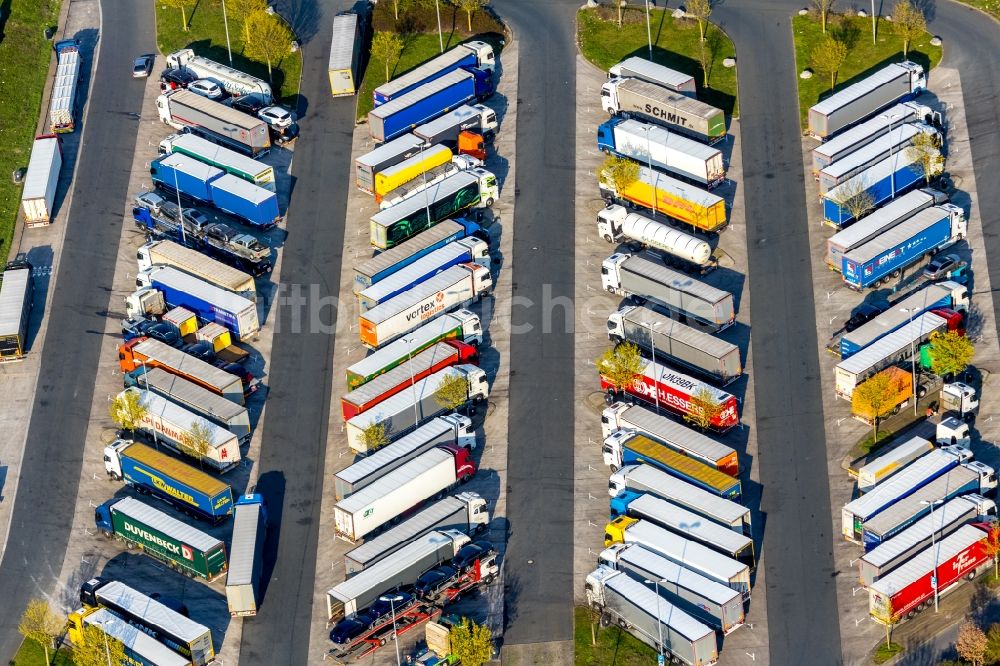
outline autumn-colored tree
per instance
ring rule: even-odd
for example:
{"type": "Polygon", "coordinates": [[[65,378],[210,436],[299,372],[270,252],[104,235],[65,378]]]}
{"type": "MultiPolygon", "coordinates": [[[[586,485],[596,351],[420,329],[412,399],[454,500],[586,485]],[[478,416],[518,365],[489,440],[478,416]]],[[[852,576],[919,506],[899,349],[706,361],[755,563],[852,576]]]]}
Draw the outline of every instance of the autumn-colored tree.
{"type": "Polygon", "coordinates": [[[944,169],[945,159],[940,150],[940,142],[936,134],[920,132],[913,137],[911,145],[905,149],[907,158],[912,161],[910,169],[919,174],[925,179],[925,183],[929,186],[932,178],[942,173],[944,169]]]}
{"type": "Polygon", "coordinates": [[[488,0],[456,0],[456,5],[466,13],[468,29],[471,34],[472,31],[472,15],[484,6],[488,0]]]}
{"type": "Polygon", "coordinates": [[[402,39],[398,34],[390,32],[378,32],[373,36],[370,52],[371,60],[381,60],[384,66],[386,83],[390,78],[390,72],[394,70],[404,49],[404,43],[402,39]]]}
{"type": "Polygon", "coordinates": [[[468,379],[462,374],[456,372],[447,375],[442,378],[433,395],[434,400],[444,409],[450,411],[454,411],[465,405],[469,399],[470,385],[468,379]]]}
{"type": "Polygon", "coordinates": [[[700,33],[700,41],[705,42],[705,27],[712,13],[712,4],[711,0],[688,0],[686,7],[686,13],[694,18],[698,22],[700,33]]]}
{"type": "Polygon", "coordinates": [[[279,16],[263,11],[257,11],[248,16],[245,23],[247,31],[253,36],[253,40],[246,44],[246,53],[252,57],[267,62],[269,81],[272,80],[272,66],[280,62],[282,58],[289,54],[294,37],[289,27],[279,16]]]}
{"type": "Polygon", "coordinates": [[[965,660],[971,662],[972,666],[983,666],[984,660],[988,645],[987,636],[977,625],[970,620],[966,620],[960,628],[956,641],[956,650],[961,657],[965,660]]]}
{"type": "Polygon", "coordinates": [[[141,393],[137,390],[127,390],[116,396],[109,406],[109,414],[111,419],[123,430],[133,434],[141,426],[143,419],[148,415],[148,407],[142,402],[141,393]]]}
{"type": "Polygon", "coordinates": [[[827,30],[827,25],[835,0],[812,0],[812,5],[820,19],[822,31],[825,34],[827,30]]]}
{"type": "Polygon", "coordinates": [[[78,666],[123,666],[125,662],[125,656],[124,645],[116,638],[105,633],[100,627],[89,624],[85,624],[82,631],[83,639],[79,644],[74,644],[72,653],[73,665],[78,666]]]}
{"type": "Polygon", "coordinates": [[[892,412],[900,402],[900,395],[905,392],[907,388],[912,386],[912,378],[909,374],[897,368],[889,368],[874,375],[863,382],[854,389],[851,400],[853,413],[872,422],[874,441],[878,441],[878,430],[881,420],[892,412]]]}
{"type": "Polygon", "coordinates": [[[956,331],[948,331],[930,336],[931,371],[938,376],[947,377],[963,372],[972,361],[975,351],[974,346],[968,338],[956,331]]]}
{"type": "Polygon", "coordinates": [[[389,438],[387,428],[384,422],[373,423],[364,429],[362,436],[363,441],[368,452],[374,451],[388,444],[389,438]]]}
{"type": "Polygon", "coordinates": [[[895,6],[892,14],[894,30],[903,40],[903,54],[905,59],[908,54],[908,50],[912,41],[926,32],[926,21],[922,11],[909,0],[900,0],[895,6]]]}
{"type": "Polygon", "coordinates": [[[452,652],[458,659],[460,664],[470,666],[481,666],[492,659],[493,653],[492,635],[488,627],[474,622],[463,616],[461,623],[452,627],[450,631],[450,639],[452,652]]]}
{"type": "Polygon", "coordinates": [[[886,635],[886,647],[891,649],[891,632],[893,627],[901,621],[901,614],[895,608],[890,597],[885,597],[883,612],[878,619],[884,624],[886,635]]]}
{"type": "Polygon", "coordinates": [[[193,421],[186,432],[182,432],[180,436],[180,447],[187,455],[198,459],[200,464],[208,456],[212,443],[212,432],[208,421],[193,421]]]}
{"type": "Polygon", "coordinates": [[[195,4],[195,0],[161,0],[163,5],[180,10],[182,17],[182,30],[187,33],[189,29],[186,14],[187,8],[195,4]]]}
{"type": "Polygon", "coordinates": [[[821,73],[829,75],[830,89],[834,87],[837,75],[847,56],[847,46],[828,34],[815,46],[810,54],[810,63],[813,69],[821,73]]]}
{"type": "Polygon", "coordinates": [[[619,196],[638,180],[641,172],[641,168],[638,162],[627,158],[611,155],[604,159],[600,173],[600,179],[607,185],[614,189],[619,196]]]}
{"type": "Polygon", "coordinates": [[[18,630],[22,636],[39,644],[43,649],[46,666],[50,664],[49,652],[55,650],[55,639],[61,634],[65,621],[52,608],[48,601],[41,599],[31,599],[18,624],[18,630]]]}
{"type": "Polygon", "coordinates": [[[711,390],[703,386],[695,391],[690,401],[691,405],[691,410],[682,417],[685,421],[704,431],[710,428],[722,413],[724,407],[711,390]]]}
{"type": "Polygon", "coordinates": [[[258,12],[266,12],[268,5],[266,0],[225,0],[228,15],[232,16],[234,20],[240,24],[244,38],[244,44],[248,44],[252,41],[247,20],[250,16],[258,12]]]}
{"type": "Polygon", "coordinates": [[[642,357],[638,346],[632,343],[624,343],[605,351],[596,363],[599,372],[612,386],[616,392],[622,392],[633,383],[643,370],[645,362],[642,357]]]}
{"type": "Polygon", "coordinates": [[[997,570],[1000,565],[1000,524],[995,522],[991,523],[987,538],[983,544],[984,553],[994,561],[994,579],[1000,578],[1000,571],[997,570]]]}

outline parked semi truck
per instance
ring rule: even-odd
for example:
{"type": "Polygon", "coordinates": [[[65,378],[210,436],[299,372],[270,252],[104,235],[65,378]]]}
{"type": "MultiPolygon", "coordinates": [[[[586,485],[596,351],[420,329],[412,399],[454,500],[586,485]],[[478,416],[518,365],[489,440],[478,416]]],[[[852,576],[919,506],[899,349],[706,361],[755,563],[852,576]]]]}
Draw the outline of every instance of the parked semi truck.
{"type": "Polygon", "coordinates": [[[835,368],[835,388],[836,396],[843,399],[850,400],[854,390],[861,382],[897,362],[909,359],[913,349],[928,340],[933,333],[948,330],[948,320],[932,311],[913,317],[911,321],[863,350],[840,362],[835,368]]]}
{"type": "Polygon", "coordinates": [[[634,115],[642,117],[710,144],[722,140],[726,135],[725,115],[722,110],[654,84],[634,78],[613,78],[604,83],[601,90],[601,107],[611,115],[634,115]]]}
{"type": "MultiPolygon", "coordinates": [[[[822,195],[824,219],[837,230],[856,220],[855,215],[851,210],[851,202],[863,193],[870,199],[872,207],[878,207],[919,184],[925,180],[924,168],[917,155],[908,151],[888,157],[845,181],[822,195]]],[[[937,150],[932,150],[934,156],[929,167],[932,171],[928,175],[932,177],[940,174],[944,160],[937,161],[938,154],[937,150]]]]}
{"type": "Polygon", "coordinates": [[[884,453],[862,467],[858,470],[857,477],[858,491],[863,494],[873,489],[879,484],[891,477],[925,454],[934,449],[933,441],[920,436],[914,436],[889,451],[884,453]]]}
{"type": "Polygon", "coordinates": [[[623,392],[631,397],[681,416],[692,413],[701,408],[693,401],[702,391],[707,391],[719,406],[719,412],[711,421],[711,429],[722,432],[726,431],[739,423],[738,403],[734,396],[726,392],[652,361],[643,361],[642,370],[632,383],[622,389],[606,376],[601,375],[601,388],[607,392],[609,396],[614,397],[623,392]]]}
{"type": "Polygon", "coordinates": [[[425,172],[419,177],[409,181],[391,190],[381,197],[376,196],[381,211],[401,203],[454,175],[463,171],[467,171],[483,167],[483,159],[467,154],[452,155],[450,160],[425,172]]]}
{"type": "Polygon", "coordinates": [[[741,495],[741,484],[738,478],[732,477],[694,458],[689,457],[671,448],[644,435],[628,431],[619,431],[605,438],[602,448],[603,461],[615,472],[625,466],[641,463],[653,465],[663,471],[723,498],[738,501],[741,495]]]}
{"type": "Polygon", "coordinates": [[[443,145],[431,145],[410,158],[376,173],[374,193],[377,203],[381,202],[382,197],[390,191],[420,176],[430,170],[450,161],[454,155],[451,149],[443,145]]]}
{"type": "Polygon", "coordinates": [[[929,107],[914,101],[909,101],[892,106],[883,113],[842,132],[813,149],[812,154],[812,171],[814,176],[831,164],[849,155],[889,132],[890,126],[885,117],[892,118],[893,124],[900,123],[920,122],[937,127],[941,126],[941,115],[929,107]]]}
{"type": "Polygon", "coordinates": [[[639,464],[623,466],[609,478],[609,493],[613,493],[610,505],[612,518],[625,514],[629,503],[641,493],[664,499],[746,536],[751,536],[751,519],[749,510],[736,502],[726,499],[669,474],[652,465],[639,464]]]}
{"type": "Polygon", "coordinates": [[[267,228],[275,226],[281,220],[276,193],[258,186],[213,166],[179,153],[173,153],[153,161],[150,166],[150,173],[154,184],[168,192],[179,192],[183,195],[214,207],[256,227],[267,228]]]}
{"type": "Polygon", "coordinates": [[[367,440],[366,433],[374,424],[384,427],[386,437],[392,440],[406,433],[423,423],[447,411],[435,393],[445,381],[464,380],[466,387],[466,404],[478,403],[488,399],[488,384],[485,371],[473,365],[463,364],[445,368],[415,383],[409,388],[400,392],[384,401],[375,409],[366,411],[346,421],[345,427],[347,434],[348,446],[357,453],[368,453],[374,449],[367,440]]]}
{"type": "Polygon", "coordinates": [[[704,274],[716,267],[717,263],[710,244],[706,241],[669,226],[669,225],[629,211],[623,206],[614,204],[607,206],[597,214],[597,233],[609,243],[627,243],[630,249],[637,252],[647,248],[665,252],[664,262],[687,272],[697,271],[704,274]]]}
{"type": "Polygon", "coordinates": [[[235,435],[222,427],[208,421],[192,411],[175,404],[152,392],[135,388],[129,388],[120,393],[119,398],[129,394],[138,395],[139,400],[145,407],[146,411],[140,422],[140,429],[149,434],[151,440],[169,447],[179,452],[199,459],[220,473],[233,469],[241,460],[239,441],[235,435]],[[195,455],[185,444],[185,438],[191,435],[191,428],[197,424],[207,436],[207,447],[203,453],[195,455]]]}
{"type": "Polygon", "coordinates": [[[602,286],[607,292],[626,297],[648,301],[660,306],[679,316],[692,327],[703,327],[715,332],[723,330],[735,322],[735,309],[733,295],[666,267],[652,259],[649,254],[637,255],[616,252],[602,262],[601,272],[602,286]]]}
{"type": "Polygon", "coordinates": [[[415,457],[439,445],[444,444],[473,449],[477,447],[476,435],[470,418],[459,414],[445,414],[429,421],[402,437],[338,472],[334,475],[336,500],[340,500],[364,488],[415,457]]]}
{"type": "Polygon", "coordinates": [[[35,138],[32,147],[21,196],[21,207],[27,227],[43,226],[51,223],[54,215],[54,204],[62,161],[62,156],[60,140],[57,135],[43,135],[35,138]]]}
{"type": "Polygon", "coordinates": [[[627,545],[617,544],[600,552],[597,563],[624,573],[640,582],[654,579],[659,581],[659,588],[670,602],[700,621],[725,634],[732,632],[744,623],[745,616],[742,596],[736,591],[727,586],[681,566],[656,553],[636,544],[627,545]]]}
{"type": "Polygon", "coordinates": [[[223,542],[133,498],[114,498],[97,507],[95,511],[95,522],[98,529],[107,537],[113,537],[141,550],[146,554],[183,573],[204,578],[210,582],[227,572],[226,548],[223,542]]]}
{"type": "Polygon", "coordinates": [[[955,244],[967,236],[967,222],[963,209],[952,204],[943,204],[922,210],[911,217],[844,255],[842,259],[842,274],[844,282],[847,286],[856,290],[862,290],[901,276],[904,270],[912,266],[928,255],[955,244]]]}
{"type": "Polygon", "coordinates": [[[104,448],[104,465],[108,476],[115,480],[120,480],[140,493],[151,495],[168,503],[187,515],[215,523],[219,523],[229,517],[233,510],[233,498],[230,486],[191,466],[143,444],[119,439],[104,448]]]}
{"type": "Polygon", "coordinates": [[[116,616],[189,659],[189,663],[198,666],[205,666],[213,660],[215,654],[210,630],[157,600],[119,581],[96,577],[82,584],[80,590],[80,600],[84,608],[80,615],[84,615],[87,609],[107,609],[116,616]]]}
{"type": "Polygon", "coordinates": [[[166,56],[167,67],[188,69],[200,78],[212,80],[225,90],[230,95],[236,97],[253,93],[260,94],[264,102],[269,104],[272,100],[272,92],[269,84],[265,81],[204,57],[195,55],[192,49],[186,48],[171,53],[166,56]]]}
{"type": "Polygon", "coordinates": [[[359,321],[360,341],[368,348],[377,349],[412,331],[428,320],[448,311],[462,308],[481,299],[493,289],[492,276],[489,269],[477,264],[459,264],[445,270],[408,291],[400,294],[361,314],[359,321]]]}
{"type": "Polygon", "coordinates": [[[723,231],[727,224],[727,213],[724,199],[703,189],[642,166],[639,170],[639,177],[627,187],[619,191],[602,170],[599,179],[600,195],[608,205],[618,203],[628,206],[639,206],[691,226],[696,230],[714,233],[723,231]]]}
{"type": "Polygon", "coordinates": [[[940,541],[968,523],[989,521],[996,514],[997,508],[993,501],[978,495],[968,495],[960,497],[956,497],[935,508],[934,512],[922,518],[893,537],[863,555],[859,560],[859,577],[863,586],[869,587],[881,578],[910,560],[916,555],[932,545],[932,533],[935,541],[940,541]]]}
{"type": "Polygon", "coordinates": [[[463,218],[445,220],[388,250],[379,253],[355,266],[354,293],[358,294],[374,284],[405,268],[428,254],[456,241],[471,237],[478,238],[488,242],[482,229],[479,224],[463,218]]]}
{"type": "Polygon", "coordinates": [[[601,566],[586,577],[585,587],[588,605],[608,619],[603,624],[615,623],[632,633],[638,639],[662,653],[666,652],[674,662],[694,666],[707,666],[718,662],[718,652],[715,631],[664,599],[643,583],[609,567],[601,566]]]}
{"type": "Polygon", "coordinates": [[[921,65],[908,61],[888,65],[859,82],[849,86],[811,107],[808,112],[809,134],[818,139],[825,139],[891,105],[915,96],[927,87],[926,73],[921,65]]]}
{"type": "Polygon", "coordinates": [[[355,160],[355,184],[362,191],[369,194],[374,194],[374,187],[375,175],[381,171],[416,155],[425,147],[424,141],[410,133],[407,133],[381,145],[369,152],[364,154],[355,160]]]}
{"type": "Polygon", "coordinates": [[[693,98],[696,97],[696,84],[693,76],[672,69],[654,62],[634,56],[626,59],[612,66],[609,70],[608,78],[633,78],[652,83],[670,90],[693,98]]]}
{"type": "Polygon", "coordinates": [[[235,510],[229,568],[226,583],[226,594],[229,611],[232,617],[256,616],[260,605],[260,585],[263,566],[263,550],[268,522],[265,502],[260,494],[249,493],[240,497],[235,506],[235,510]]]}
{"type": "Polygon", "coordinates": [[[152,287],[163,293],[166,302],[169,307],[183,307],[189,309],[202,321],[219,323],[227,328],[239,341],[253,339],[260,330],[256,304],[250,300],[170,266],[157,266],[137,274],[136,287],[152,287]]]}
{"type": "Polygon", "coordinates": [[[358,75],[363,39],[359,17],[356,12],[344,11],[336,14],[333,19],[331,45],[328,63],[328,75],[332,97],[351,96],[355,94],[359,85],[358,75]]]}
{"type": "MultiPolygon", "coordinates": [[[[143,665],[170,666],[191,666],[191,660],[182,656],[163,643],[157,640],[138,627],[131,624],[106,608],[85,609],[81,612],[71,613],[68,618],[69,628],[67,633],[74,646],[86,646],[85,629],[96,629],[98,640],[109,637],[121,643],[126,663],[143,665]]],[[[97,644],[95,650],[101,647],[97,644]]]]}
{"type": "Polygon", "coordinates": [[[472,100],[483,100],[494,92],[491,73],[476,69],[466,70],[454,70],[392,99],[374,108],[368,115],[369,134],[374,141],[384,142],[393,139],[435,118],[472,100]]]}
{"type": "Polygon", "coordinates": [[[608,338],[617,345],[627,341],[634,344],[654,357],[659,356],[673,364],[724,385],[736,380],[743,374],[739,350],[737,346],[676,321],[646,306],[626,306],[608,316],[608,338]]]}
{"type": "Polygon", "coordinates": [[[933,127],[920,123],[906,123],[894,127],[892,131],[840,160],[822,169],[818,175],[819,191],[822,195],[888,157],[902,153],[908,149],[920,135],[931,137],[940,145],[940,133],[933,127]]]}
{"type": "Polygon", "coordinates": [[[875,238],[882,233],[896,226],[922,210],[934,205],[939,205],[947,202],[948,196],[933,189],[922,189],[909,192],[892,200],[831,237],[827,241],[826,264],[839,273],[842,269],[842,259],[843,255],[875,238]]]}
{"type": "Polygon", "coordinates": [[[597,127],[597,148],[603,152],[629,158],[644,164],[651,163],[655,167],[678,177],[706,187],[710,189],[724,181],[726,171],[721,151],[662,127],[632,119],[612,118],[597,127]]]}
{"type": "Polygon", "coordinates": [[[168,136],[159,143],[159,155],[168,155],[176,153],[185,155],[247,181],[272,192],[276,191],[275,175],[273,167],[251,158],[242,153],[214,143],[192,133],[177,133],[168,136]]]}
{"type": "Polygon", "coordinates": [[[150,241],[137,250],[137,263],[140,271],[148,270],[158,265],[172,266],[201,279],[252,301],[256,301],[256,290],[253,276],[249,274],[206,256],[192,249],[169,240],[150,241]]]}
{"type": "Polygon", "coordinates": [[[428,499],[463,483],[474,475],[476,467],[468,449],[459,446],[439,445],[404,464],[367,487],[338,502],[335,506],[335,528],[337,536],[353,543],[428,499]]]}
{"type": "Polygon", "coordinates": [[[604,409],[602,413],[602,437],[606,438],[618,431],[632,431],[643,434],[672,448],[709,465],[734,477],[739,475],[739,461],[735,450],[671,419],[644,407],[632,405],[622,402],[616,402],[604,409]]]}
{"type": "Polygon", "coordinates": [[[484,169],[477,168],[456,173],[421,191],[397,205],[378,212],[370,218],[370,241],[373,248],[387,250],[451,217],[471,208],[491,207],[499,195],[499,186],[495,175],[484,169]]]}
{"type": "Polygon", "coordinates": [[[33,266],[22,258],[7,263],[3,272],[0,276],[0,362],[14,361],[23,359],[27,350],[27,332],[33,301],[33,266]]]}
{"type": "Polygon", "coordinates": [[[188,380],[239,405],[244,404],[244,388],[240,378],[157,340],[142,337],[127,342],[118,348],[119,368],[124,373],[130,373],[140,368],[150,369],[161,368],[170,373],[188,380]]]}
{"type": "Polygon", "coordinates": [[[345,557],[346,576],[351,576],[372,566],[432,531],[456,530],[471,537],[486,530],[490,521],[487,501],[474,492],[462,492],[435,502],[394,526],[348,552],[345,557]]]}
{"type": "Polygon", "coordinates": [[[495,55],[492,45],[482,41],[472,40],[455,47],[376,88],[373,92],[374,106],[379,106],[457,70],[479,69],[492,74],[496,64],[495,55]]]}
{"type": "Polygon", "coordinates": [[[327,609],[327,625],[331,626],[346,617],[357,615],[366,609],[382,595],[401,586],[412,585],[421,574],[429,569],[451,560],[463,546],[470,542],[470,538],[465,534],[456,530],[432,531],[414,540],[402,548],[329,590],[326,595],[327,609]]]}
{"type": "Polygon", "coordinates": [[[914,292],[895,303],[887,310],[853,331],[844,334],[840,341],[839,347],[841,359],[846,359],[898,329],[913,317],[934,309],[945,308],[957,311],[966,311],[969,307],[968,287],[951,280],[932,284],[914,292]]]}
{"type": "Polygon", "coordinates": [[[478,352],[476,348],[455,339],[437,343],[414,355],[398,366],[353,390],[341,398],[342,414],[346,421],[381,404],[386,400],[408,389],[421,380],[446,368],[462,364],[475,364],[478,360],[478,352]]]}
{"type": "Polygon", "coordinates": [[[360,309],[363,313],[424,283],[443,271],[460,264],[476,264],[488,268],[491,260],[488,243],[477,238],[465,238],[454,242],[429,253],[388,277],[358,293],[360,309]]]}
{"type": "Polygon", "coordinates": [[[53,45],[56,55],[57,64],[50,96],[49,109],[49,131],[54,134],[74,132],[75,128],[76,92],[81,62],[80,47],[79,41],[75,39],[65,39],[57,42],[53,45]]]}
{"type": "Polygon", "coordinates": [[[955,446],[949,446],[933,450],[916,460],[903,470],[867,493],[846,504],[842,510],[842,534],[847,540],[861,543],[863,524],[905,497],[964,462],[971,460],[971,450],[955,446]]]}
{"type": "Polygon", "coordinates": [[[965,582],[992,568],[993,562],[987,551],[988,534],[984,525],[965,525],[945,538],[934,547],[926,549],[911,559],[907,565],[879,579],[868,588],[870,616],[877,622],[884,624],[913,618],[932,598],[946,595],[958,588],[965,582]]]}
{"type": "Polygon", "coordinates": [[[159,118],[162,122],[176,129],[190,131],[202,137],[221,144],[253,157],[265,154],[271,147],[270,134],[267,124],[263,121],[187,90],[179,89],[159,96],[156,101],[159,118]]]}
{"type": "Polygon", "coordinates": [[[424,141],[425,145],[443,144],[453,149],[458,148],[460,133],[465,132],[470,132],[489,138],[493,136],[498,128],[498,122],[496,112],[481,104],[461,106],[429,122],[419,126],[413,130],[413,134],[424,141]]]}

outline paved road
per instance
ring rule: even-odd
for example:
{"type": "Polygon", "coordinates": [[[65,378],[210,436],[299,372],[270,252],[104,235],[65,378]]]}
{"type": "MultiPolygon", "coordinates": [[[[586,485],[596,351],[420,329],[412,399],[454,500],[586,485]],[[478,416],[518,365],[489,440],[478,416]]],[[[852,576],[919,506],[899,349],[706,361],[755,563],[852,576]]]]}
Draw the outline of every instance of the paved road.
{"type": "Polygon", "coordinates": [[[327,65],[332,17],[345,3],[318,3],[303,1],[283,10],[305,42],[300,106],[302,138],[296,147],[293,164],[293,188],[287,219],[288,238],[284,246],[278,295],[294,302],[278,303],[272,312],[276,327],[272,346],[258,483],[277,529],[269,533],[265,551],[265,593],[260,613],[242,634],[241,664],[308,664],[316,558],[328,416],[335,337],[332,325],[337,314],[332,303],[340,291],[340,276],[355,103],[354,98],[335,100],[329,96],[327,65]]]}
{"type": "Polygon", "coordinates": [[[797,106],[796,76],[790,17],[798,8],[786,1],[750,0],[746,2],[720,4],[712,14],[734,40],[738,56],[744,195],[747,221],[748,273],[753,310],[752,344],[759,453],[756,462],[764,489],[761,510],[765,518],[762,554],[768,587],[766,591],[770,664],[841,663],[841,648],[832,546],[832,529],[823,410],[824,393],[821,389],[797,106]]]}
{"type": "Polygon", "coordinates": [[[596,381],[592,378],[574,378],[573,301],[574,292],[574,249],[567,241],[574,223],[575,170],[575,12],[580,2],[558,0],[542,3],[525,0],[503,0],[495,3],[498,13],[511,24],[519,42],[516,201],[513,247],[513,284],[507,501],[510,536],[506,558],[506,644],[567,640],[572,637],[573,563],[574,381],[596,381]],[[530,332],[518,333],[518,326],[530,325],[530,332]],[[570,305],[551,306],[555,298],[570,305]]]}
{"type": "Polygon", "coordinates": [[[145,86],[131,80],[128,64],[135,54],[155,51],[153,5],[122,0],[104,0],[99,62],[89,95],[90,104],[57,281],[58,289],[49,295],[52,304],[35,398],[5,554],[0,570],[4,612],[0,614],[0,655],[12,658],[21,639],[17,631],[18,617],[30,598],[51,594],[61,570],[73,520],[88,421],[120,235],[123,203],[126,196],[145,86]]]}

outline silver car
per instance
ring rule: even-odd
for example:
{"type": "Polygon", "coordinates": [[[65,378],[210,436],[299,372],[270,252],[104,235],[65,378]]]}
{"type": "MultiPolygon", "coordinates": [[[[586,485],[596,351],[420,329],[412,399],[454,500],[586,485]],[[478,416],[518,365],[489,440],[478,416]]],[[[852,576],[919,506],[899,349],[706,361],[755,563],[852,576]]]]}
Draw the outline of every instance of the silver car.
{"type": "Polygon", "coordinates": [[[218,101],[223,98],[225,94],[221,86],[210,80],[206,79],[199,79],[189,84],[187,89],[195,93],[210,99],[218,101]]]}
{"type": "Polygon", "coordinates": [[[258,111],[258,117],[272,127],[283,128],[290,126],[293,121],[293,117],[291,113],[282,107],[276,106],[268,106],[258,111]]]}

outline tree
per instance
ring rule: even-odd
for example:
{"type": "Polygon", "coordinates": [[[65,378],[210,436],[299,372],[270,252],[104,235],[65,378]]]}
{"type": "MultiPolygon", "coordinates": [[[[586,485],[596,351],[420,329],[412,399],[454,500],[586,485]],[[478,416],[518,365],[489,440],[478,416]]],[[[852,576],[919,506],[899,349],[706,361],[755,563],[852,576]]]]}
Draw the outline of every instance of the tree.
{"type": "Polygon", "coordinates": [[[991,625],[987,632],[987,650],[985,656],[986,663],[991,664],[1000,663],[1000,623],[991,625]]]}
{"type": "Polygon", "coordinates": [[[932,178],[943,172],[945,163],[945,159],[939,150],[940,144],[938,137],[934,134],[920,132],[913,137],[911,145],[906,148],[906,157],[912,161],[910,168],[924,177],[926,183],[929,187],[932,178]]]}
{"type": "Polygon", "coordinates": [[[90,625],[84,625],[82,633],[83,639],[80,643],[74,645],[72,653],[73,663],[77,666],[107,666],[110,662],[111,666],[123,666],[125,659],[124,645],[117,639],[104,633],[98,626],[90,625]]]}
{"type": "Polygon", "coordinates": [[[932,335],[930,341],[931,371],[938,376],[945,377],[957,374],[965,370],[970,363],[974,355],[974,346],[965,336],[956,331],[949,331],[932,335]]]}
{"type": "Polygon", "coordinates": [[[189,30],[188,23],[186,16],[186,9],[195,3],[195,0],[162,0],[162,4],[167,6],[181,10],[182,20],[182,28],[185,33],[189,30]]]}
{"type": "Polygon", "coordinates": [[[852,411],[857,414],[871,421],[873,425],[873,435],[877,443],[878,437],[878,429],[882,418],[889,415],[899,403],[899,396],[908,387],[903,383],[912,385],[912,378],[906,373],[894,368],[890,368],[874,375],[856,387],[852,394],[852,411]]]}
{"type": "Polygon", "coordinates": [[[366,428],[363,432],[362,438],[367,451],[374,451],[388,444],[389,440],[387,429],[384,422],[373,423],[366,428]]]}
{"type": "Polygon", "coordinates": [[[875,207],[875,198],[870,190],[866,177],[856,176],[836,188],[837,192],[836,196],[832,197],[835,203],[841,208],[847,210],[850,216],[847,220],[838,220],[842,223],[852,219],[859,219],[875,207]]]}
{"type": "Polygon", "coordinates": [[[487,0],[456,0],[456,5],[467,14],[467,23],[469,32],[472,33],[472,15],[486,4],[487,0]]]}
{"type": "Polygon", "coordinates": [[[121,429],[133,434],[141,425],[148,412],[148,408],[142,401],[140,392],[135,390],[125,391],[114,398],[109,407],[109,416],[121,429]]]}
{"type": "Polygon", "coordinates": [[[712,427],[713,423],[722,414],[723,406],[709,388],[703,386],[697,390],[690,400],[691,408],[688,413],[684,414],[683,419],[702,430],[706,430],[712,427]]]}
{"type": "Polygon", "coordinates": [[[956,641],[956,650],[963,659],[972,663],[972,666],[982,666],[983,664],[988,645],[987,637],[983,631],[971,621],[967,620],[960,628],[956,641]]]}
{"type": "Polygon", "coordinates": [[[701,41],[699,44],[698,60],[703,72],[703,88],[709,88],[709,76],[714,59],[714,55],[711,49],[707,48],[705,41],[701,41]]]}
{"type": "Polygon", "coordinates": [[[894,7],[892,15],[894,30],[903,40],[904,59],[907,57],[909,47],[913,40],[926,33],[926,21],[922,12],[909,0],[900,0],[894,7]]]}
{"type": "Polygon", "coordinates": [[[823,34],[826,34],[828,20],[832,10],[835,0],[812,0],[813,7],[819,15],[823,34]]]}
{"type": "Polygon", "coordinates": [[[614,189],[615,193],[619,195],[626,190],[640,178],[640,166],[638,162],[622,157],[612,155],[606,158],[602,165],[600,177],[604,183],[614,189]]]}
{"type": "Polygon", "coordinates": [[[268,5],[266,0],[225,0],[226,4],[227,14],[240,24],[244,35],[244,43],[248,44],[252,41],[249,29],[248,18],[257,12],[262,12],[266,11],[268,5]]]}
{"type": "Polygon", "coordinates": [[[700,32],[700,41],[705,42],[705,26],[709,19],[712,13],[712,7],[711,0],[689,0],[686,6],[686,13],[695,18],[698,23],[700,32]]]}
{"type": "Polygon", "coordinates": [[[285,22],[275,14],[271,14],[265,11],[258,11],[249,15],[245,22],[245,30],[253,36],[253,40],[246,44],[247,54],[256,59],[262,59],[267,63],[269,80],[272,80],[272,64],[280,63],[282,58],[290,52],[293,39],[293,34],[285,22]]]}
{"type": "Polygon", "coordinates": [[[49,651],[55,649],[55,639],[61,634],[65,621],[52,608],[46,600],[40,599],[32,599],[22,615],[18,627],[18,632],[27,639],[34,641],[43,647],[45,658],[46,666],[50,664],[49,651]]]}
{"type": "Polygon", "coordinates": [[[815,46],[810,54],[810,65],[818,72],[830,75],[830,89],[834,87],[837,75],[847,56],[847,46],[828,34],[815,46]]]}
{"type": "MultiPolygon", "coordinates": [[[[887,597],[881,602],[882,612],[876,618],[884,624],[886,633],[886,647],[891,649],[891,632],[893,627],[901,621],[901,614],[897,612],[893,605],[891,597],[887,597]]],[[[877,607],[876,612],[880,611],[877,607]]]]}
{"type": "Polygon", "coordinates": [[[624,343],[605,351],[596,362],[599,373],[610,384],[616,392],[622,392],[635,381],[636,377],[640,375],[645,364],[638,346],[632,343],[624,343]]]}
{"type": "Polygon", "coordinates": [[[619,30],[623,25],[623,9],[627,3],[627,0],[615,0],[615,4],[617,9],[618,23],[619,30]]]}
{"type": "Polygon", "coordinates": [[[983,549],[985,554],[993,559],[994,563],[994,579],[1000,578],[1000,548],[1000,524],[996,523],[991,523],[987,538],[983,545],[983,549]]]}
{"type": "Polygon", "coordinates": [[[493,653],[492,635],[488,627],[473,622],[467,618],[463,617],[461,623],[453,627],[450,631],[450,639],[452,652],[461,664],[468,666],[481,666],[492,659],[493,653]]]}
{"type": "Polygon", "coordinates": [[[445,410],[453,411],[458,409],[467,403],[469,398],[470,386],[468,379],[464,375],[457,373],[450,373],[442,378],[433,395],[434,400],[445,410]]]}
{"type": "Polygon", "coordinates": [[[370,52],[370,56],[372,60],[382,60],[385,70],[385,79],[387,83],[390,76],[390,71],[395,69],[404,48],[404,43],[402,39],[398,34],[389,32],[378,32],[373,36],[370,52]]]}
{"type": "Polygon", "coordinates": [[[192,457],[199,459],[200,463],[207,457],[212,443],[212,432],[207,421],[193,421],[188,430],[180,434],[180,445],[183,451],[192,457]]]}

